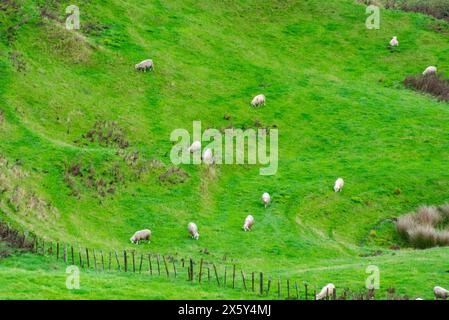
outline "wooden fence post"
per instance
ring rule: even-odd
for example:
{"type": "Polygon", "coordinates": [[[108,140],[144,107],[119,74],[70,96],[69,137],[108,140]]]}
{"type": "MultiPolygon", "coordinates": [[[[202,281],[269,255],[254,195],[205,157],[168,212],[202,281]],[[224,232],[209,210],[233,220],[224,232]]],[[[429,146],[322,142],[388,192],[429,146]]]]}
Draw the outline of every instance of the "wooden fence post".
{"type": "Polygon", "coordinates": [[[137,272],[136,271],[135,262],[135,252],[136,251],[132,250],[132,259],[133,273],[137,272]]]}
{"type": "Polygon", "coordinates": [[[209,264],[207,267],[208,279],[209,284],[211,280],[210,269],[209,264]]]}
{"type": "Polygon", "coordinates": [[[175,261],[173,258],[172,262],[173,266],[173,270],[175,278],[177,278],[177,273],[175,261]]]}
{"type": "Polygon", "coordinates": [[[255,290],[255,275],[253,271],[251,275],[252,287],[252,292],[256,291],[255,290]]]}
{"type": "Polygon", "coordinates": [[[113,252],[109,251],[108,258],[108,271],[111,271],[112,261],[112,253],[113,252]]]}
{"type": "Polygon", "coordinates": [[[151,277],[153,274],[151,259],[151,255],[149,252],[148,256],[149,266],[150,272],[151,277]]]}
{"type": "Polygon", "coordinates": [[[304,284],[305,288],[305,300],[308,300],[308,287],[307,283],[304,284]]]}
{"type": "Polygon", "coordinates": [[[73,266],[75,263],[74,256],[74,252],[73,245],[71,245],[71,256],[73,266]]]}
{"type": "Polygon", "coordinates": [[[226,287],[227,283],[227,267],[225,264],[224,275],[224,287],[226,287]]]}
{"type": "Polygon", "coordinates": [[[115,254],[116,261],[119,273],[120,272],[121,272],[120,260],[119,259],[118,254],[116,250],[114,250],[115,254]]]}
{"type": "Polygon", "coordinates": [[[263,290],[264,286],[263,279],[263,274],[264,273],[260,272],[260,295],[263,295],[263,290]]]}
{"type": "Polygon", "coordinates": [[[281,293],[280,278],[280,274],[278,277],[278,285],[277,283],[278,287],[278,299],[280,299],[281,293]]]}
{"type": "Polygon", "coordinates": [[[164,265],[166,272],[168,278],[169,276],[169,272],[165,256],[163,254],[162,258],[163,258],[164,265]]]}
{"type": "Polygon", "coordinates": [[[271,277],[269,277],[267,287],[267,295],[268,297],[269,293],[271,285],[271,277]]]}
{"type": "Polygon", "coordinates": [[[193,263],[193,261],[191,257],[190,259],[190,281],[192,281],[193,283],[194,278],[193,263]]]}
{"type": "Polygon", "coordinates": [[[78,251],[79,259],[79,263],[81,268],[83,267],[83,263],[81,249],[80,247],[78,251]]]}
{"type": "Polygon", "coordinates": [[[143,254],[141,254],[139,268],[139,275],[141,273],[143,261],[143,254]]]}
{"type": "Polygon", "coordinates": [[[217,285],[220,286],[220,283],[218,275],[216,266],[214,265],[216,264],[213,264],[214,272],[215,272],[215,276],[217,281],[217,285]]]}
{"type": "Polygon", "coordinates": [[[299,290],[297,282],[295,282],[296,297],[298,301],[299,299],[299,290]]]}
{"type": "Polygon", "coordinates": [[[105,270],[104,265],[104,259],[103,252],[101,249],[100,253],[101,257],[102,271],[103,272],[104,272],[104,268],[105,270]]]}
{"type": "Polygon", "coordinates": [[[67,263],[67,249],[66,244],[64,244],[63,253],[63,259],[64,263],[67,263]]]}
{"type": "Polygon", "coordinates": [[[90,268],[90,265],[89,252],[88,248],[85,249],[86,253],[86,258],[87,264],[87,268],[90,268]]]}
{"type": "Polygon", "coordinates": [[[56,259],[59,260],[59,242],[57,242],[56,249],[56,259]]]}
{"type": "Polygon", "coordinates": [[[160,277],[161,272],[160,271],[160,255],[158,254],[157,254],[156,258],[157,256],[157,262],[158,274],[160,277]]]}
{"type": "Polygon", "coordinates": [[[128,269],[127,264],[127,254],[125,249],[124,252],[124,270],[126,273],[128,269]]]}
{"type": "Polygon", "coordinates": [[[287,279],[287,300],[290,300],[290,281],[291,280],[287,279]]]}
{"type": "Polygon", "coordinates": [[[232,288],[235,288],[235,276],[236,266],[234,263],[233,268],[233,273],[232,284],[232,288]]]}
{"type": "Polygon", "coordinates": [[[201,283],[202,277],[202,272],[203,262],[203,258],[201,258],[200,263],[199,276],[198,280],[200,284],[201,283]]]}
{"type": "Polygon", "coordinates": [[[97,272],[97,262],[95,249],[93,249],[94,266],[95,271],[97,272]]]}
{"type": "Polygon", "coordinates": [[[244,272],[243,271],[242,269],[241,272],[243,284],[245,291],[247,291],[246,281],[244,272]]]}

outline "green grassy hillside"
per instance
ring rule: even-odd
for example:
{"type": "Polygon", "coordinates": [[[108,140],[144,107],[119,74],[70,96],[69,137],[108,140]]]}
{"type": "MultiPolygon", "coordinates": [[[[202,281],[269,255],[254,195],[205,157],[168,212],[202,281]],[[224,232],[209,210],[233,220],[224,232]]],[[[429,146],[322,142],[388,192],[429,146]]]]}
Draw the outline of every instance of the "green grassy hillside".
{"type": "MultiPolygon", "coordinates": [[[[128,238],[137,230],[150,227],[154,235],[151,244],[138,246],[140,250],[220,262],[232,260],[248,269],[301,279],[320,286],[333,281],[337,287],[363,288],[366,276],[365,267],[375,263],[381,268],[381,288],[396,287],[402,294],[430,297],[433,285],[449,286],[448,248],[417,251],[404,248],[390,222],[376,228],[385,219],[396,217],[423,204],[439,204],[448,201],[449,105],[402,87],[404,77],[422,72],[428,65],[437,65],[441,73],[449,70],[448,24],[424,15],[383,9],[380,31],[365,29],[365,6],[351,0],[323,1],[153,1],[143,0],[77,1],[81,15],[81,30],[72,33],[64,29],[66,1],[10,0],[1,5],[0,107],[5,119],[0,125],[0,152],[11,164],[2,168],[4,192],[0,194],[1,218],[51,241],[62,241],[106,250],[132,248],[128,238]],[[259,166],[241,165],[201,166],[183,165],[180,172],[164,180],[159,177],[174,167],[170,162],[170,132],[179,127],[191,131],[193,120],[201,120],[203,128],[236,128],[277,127],[279,131],[279,169],[275,176],[259,176],[259,166]],[[148,58],[155,60],[155,72],[136,73],[134,64],[148,58]],[[189,238],[185,228],[190,220],[198,223],[201,236],[197,242],[189,238]],[[264,92],[268,104],[255,110],[249,106],[252,96],[264,92]],[[240,229],[248,212],[257,219],[253,232],[245,233],[240,229]],[[342,193],[333,193],[333,182],[341,175],[347,183],[342,193]],[[274,200],[266,210],[260,203],[260,195],[267,190],[274,200]],[[393,35],[399,36],[400,48],[392,52],[386,46],[393,35]],[[137,161],[122,156],[137,151],[137,161]],[[99,136],[98,131],[106,133],[113,127],[112,137],[99,136]],[[361,257],[381,249],[379,257],[361,257]],[[30,200],[32,194],[40,199],[41,207],[30,200]],[[397,244],[403,247],[399,252],[388,249],[397,244]],[[208,256],[199,252],[207,248],[208,256]]],[[[36,259],[35,270],[20,269],[20,276],[1,277],[8,290],[1,297],[28,297],[20,293],[28,278],[36,276],[51,287],[50,270],[36,259]]],[[[191,297],[189,291],[180,292],[170,283],[156,282],[153,297],[191,297]]],[[[51,290],[35,293],[38,298],[72,297],[66,293],[51,290]]],[[[16,272],[8,258],[0,260],[2,275],[16,272]]],[[[114,280],[89,274],[89,287],[114,280]]],[[[83,293],[82,298],[112,298],[108,295],[83,293]]],[[[140,287],[139,281],[125,279],[128,288],[140,287]]],[[[14,257],[22,266],[31,258],[14,257]]],[[[124,289],[124,297],[137,297],[124,289]]],[[[212,289],[204,296],[217,297],[212,289]]],[[[224,297],[235,298],[235,292],[224,297]]]]}

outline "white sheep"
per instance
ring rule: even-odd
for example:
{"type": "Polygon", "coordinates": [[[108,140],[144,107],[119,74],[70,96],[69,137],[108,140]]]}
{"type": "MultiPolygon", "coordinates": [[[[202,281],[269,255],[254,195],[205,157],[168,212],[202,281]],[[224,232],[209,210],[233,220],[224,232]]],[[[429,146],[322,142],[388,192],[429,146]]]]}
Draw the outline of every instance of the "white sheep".
{"type": "Polygon", "coordinates": [[[143,71],[145,72],[148,70],[153,70],[154,72],[154,64],[152,59],[147,59],[135,65],[135,69],[139,71],[143,71]]]}
{"type": "Polygon", "coordinates": [[[147,240],[150,244],[151,232],[149,229],[146,229],[135,232],[134,235],[130,238],[130,242],[139,244],[139,241],[147,240]]]}
{"type": "Polygon", "coordinates": [[[262,105],[265,105],[266,99],[264,95],[262,94],[258,94],[260,95],[257,95],[252,99],[251,104],[254,107],[262,105]]]}
{"type": "Polygon", "coordinates": [[[427,75],[436,74],[437,72],[437,67],[433,66],[430,66],[428,67],[424,70],[423,75],[427,75]]]}
{"type": "Polygon", "coordinates": [[[264,192],[266,193],[263,193],[261,198],[262,200],[263,205],[264,203],[264,205],[266,209],[271,200],[271,198],[269,194],[270,193],[264,192]]]}
{"type": "Polygon", "coordinates": [[[245,231],[250,231],[255,221],[254,217],[252,215],[248,215],[245,219],[243,227],[244,232],[245,231]]]}
{"type": "Polygon", "coordinates": [[[199,238],[198,228],[196,224],[192,222],[191,221],[188,225],[188,231],[191,236],[196,240],[200,239],[199,238]]]}
{"type": "Polygon", "coordinates": [[[398,41],[396,36],[392,36],[394,37],[390,40],[390,43],[389,43],[391,47],[394,47],[399,46],[399,41],[398,41]]]}
{"type": "Polygon", "coordinates": [[[316,300],[321,300],[327,297],[332,297],[334,294],[335,287],[334,284],[330,283],[328,284],[322,288],[322,290],[316,296],[316,300]]]}
{"type": "Polygon", "coordinates": [[[439,286],[435,286],[434,289],[434,294],[436,299],[442,299],[447,300],[445,299],[449,298],[449,290],[447,290],[439,286]]]}
{"type": "Polygon", "coordinates": [[[214,160],[213,157],[212,150],[208,148],[206,148],[203,154],[202,159],[204,163],[209,164],[213,164],[214,160]]]}
{"type": "Polygon", "coordinates": [[[201,150],[201,142],[199,141],[194,141],[190,147],[188,149],[189,152],[193,153],[198,151],[201,150]]]}
{"type": "Polygon", "coordinates": [[[342,178],[338,178],[335,182],[334,189],[335,192],[341,192],[343,188],[344,184],[344,180],[342,178]]]}

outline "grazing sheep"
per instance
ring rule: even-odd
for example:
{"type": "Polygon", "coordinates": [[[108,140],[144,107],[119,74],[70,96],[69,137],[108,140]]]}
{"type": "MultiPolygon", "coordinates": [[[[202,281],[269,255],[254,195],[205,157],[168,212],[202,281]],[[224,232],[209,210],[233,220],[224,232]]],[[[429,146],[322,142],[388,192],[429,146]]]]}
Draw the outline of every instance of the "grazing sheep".
{"type": "Polygon", "coordinates": [[[262,202],[264,205],[266,209],[271,200],[271,198],[269,194],[270,193],[265,192],[265,194],[264,192],[262,196],[261,200],[262,198],[262,202]]]}
{"type": "Polygon", "coordinates": [[[134,235],[130,238],[130,242],[139,244],[139,241],[147,240],[150,244],[151,232],[149,229],[146,229],[135,232],[134,235]]]}
{"type": "Polygon", "coordinates": [[[207,164],[213,164],[214,161],[212,151],[211,149],[207,148],[204,152],[202,158],[203,162],[207,164]]]}
{"type": "Polygon", "coordinates": [[[335,183],[334,187],[334,191],[337,192],[341,192],[343,188],[344,184],[344,180],[342,178],[338,178],[335,183]]]}
{"type": "Polygon", "coordinates": [[[200,239],[199,238],[198,228],[196,224],[192,222],[191,221],[188,225],[188,231],[192,237],[193,238],[196,240],[200,239]]]}
{"type": "Polygon", "coordinates": [[[437,68],[434,66],[430,66],[428,67],[424,70],[423,75],[427,75],[436,74],[437,72],[437,68]]]}
{"type": "Polygon", "coordinates": [[[390,43],[389,43],[391,47],[395,47],[399,45],[399,43],[396,36],[392,36],[394,37],[390,40],[390,43]]]}
{"type": "Polygon", "coordinates": [[[435,286],[437,287],[434,287],[434,294],[436,299],[442,299],[447,300],[445,299],[449,298],[449,290],[447,290],[439,286],[435,286]]]}
{"type": "Polygon", "coordinates": [[[254,217],[252,215],[248,215],[245,219],[244,223],[243,228],[245,232],[248,231],[250,231],[255,221],[254,217]]]}
{"type": "Polygon", "coordinates": [[[149,59],[147,59],[135,65],[135,69],[138,71],[142,71],[146,72],[148,70],[153,70],[154,72],[154,65],[153,60],[149,59]]]}
{"type": "Polygon", "coordinates": [[[194,141],[190,147],[188,149],[189,152],[193,153],[198,151],[201,150],[201,142],[199,141],[194,141]]]}
{"type": "Polygon", "coordinates": [[[252,99],[251,104],[254,107],[262,105],[265,105],[265,100],[266,102],[265,96],[263,94],[259,94],[252,99]]]}
{"type": "Polygon", "coordinates": [[[414,300],[424,300],[421,298],[417,298],[414,300]]]}
{"type": "Polygon", "coordinates": [[[332,297],[334,294],[335,287],[334,284],[330,283],[323,287],[319,294],[316,295],[316,300],[321,300],[328,297],[332,297]]]}

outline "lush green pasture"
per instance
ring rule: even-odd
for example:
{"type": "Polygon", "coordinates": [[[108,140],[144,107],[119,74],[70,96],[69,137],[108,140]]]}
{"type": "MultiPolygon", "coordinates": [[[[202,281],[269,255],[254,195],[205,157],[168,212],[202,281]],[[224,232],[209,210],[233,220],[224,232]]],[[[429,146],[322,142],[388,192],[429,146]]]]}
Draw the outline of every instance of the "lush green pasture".
{"type": "MultiPolygon", "coordinates": [[[[421,73],[428,65],[437,65],[440,71],[449,74],[448,24],[420,14],[381,10],[381,30],[365,29],[365,7],[352,0],[267,1],[153,1],[143,0],[79,1],[82,29],[76,33],[65,31],[62,23],[67,0],[55,6],[52,1],[16,0],[19,5],[1,13],[0,104],[6,119],[0,126],[0,153],[12,162],[18,159],[28,176],[16,178],[9,187],[19,185],[57,207],[58,215],[44,218],[12,208],[7,202],[11,189],[0,196],[1,218],[53,241],[60,241],[106,250],[132,248],[128,238],[137,230],[150,227],[154,235],[151,244],[139,245],[139,250],[212,261],[221,264],[234,262],[246,270],[293,278],[319,286],[329,282],[356,290],[364,287],[366,265],[375,264],[381,268],[381,288],[395,287],[402,295],[430,297],[433,285],[449,286],[449,251],[446,247],[423,251],[408,250],[396,236],[392,224],[380,222],[413,210],[421,204],[440,204],[448,201],[449,179],[449,105],[404,88],[401,81],[408,75],[421,73]],[[201,120],[203,128],[275,126],[279,129],[279,169],[275,176],[259,176],[259,166],[226,165],[210,167],[187,165],[180,166],[189,175],[183,183],[162,183],[158,177],[170,168],[171,131],[179,127],[191,131],[193,120],[201,120]],[[149,167],[141,176],[118,155],[116,146],[87,141],[83,136],[99,121],[116,121],[129,142],[128,151],[138,151],[140,159],[161,161],[166,168],[149,167]],[[65,164],[81,163],[83,169],[93,166],[98,176],[110,181],[118,171],[122,178],[113,193],[103,197],[75,176],[78,194],[74,196],[65,179],[65,164]],[[155,61],[155,72],[135,73],[134,64],[148,57],[155,61]],[[199,225],[200,241],[189,239],[185,226],[192,220],[199,225]],[[255,110],[249,106],[252,96],[264,92],[268,104],[255,110]],[[253,232],[243,233],[242,222],[249,212],[257,219],[253,232]],[[333,183],[340,175],[347,182],[342,193],[333,193],[333,183]],[[264,190],[271,194],[274,202],[265,210],[259,199],[264,190]],[[387,43],[394,34],[402,45],[395,51],[388,50],[387,43]],[[401,252],[388,249],[394,243],[402,247],[401,252]],[[12,33],[9,27],[26,18],[12,33]],[[380,256],[362,258],[379,249],[380,256]],[[441,24],[441,32],[433,27],[441,24]]],[[[105,274],[86,273],[86,289],[79,293],[65,292],[62,267],[29,256],[0,259],[2,298],[182,298],[204,297],[217,298],[239,298],[239,292],[202,288],[199,292],[184,282],[105,274]]]]}

